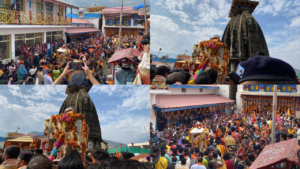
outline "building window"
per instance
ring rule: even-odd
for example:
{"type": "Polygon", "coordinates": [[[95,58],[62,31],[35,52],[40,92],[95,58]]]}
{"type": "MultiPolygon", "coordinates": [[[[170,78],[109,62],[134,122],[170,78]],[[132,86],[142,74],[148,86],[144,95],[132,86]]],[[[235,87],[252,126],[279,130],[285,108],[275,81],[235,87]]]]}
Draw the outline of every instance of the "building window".
{"type": "Polygon", "coordinates": [[[24,0],[19,0],[20,4],[20,10],[21,12],[25,12],[25,4],[24,0]]]}
{"type": "Polygon", "coordinates": [[[134,26],[137,26],[138,24],[138,19],[140,19],[140,16],[136,15],[134,15],[134,26]]]}
{"type": "Polygon", "coordinates": [[[0,60],[9,59],[10,59],[10,35],[0,35],[0,60]]]}
{"type": "Polygon", "coordinates": [[[32,47],[39,43],[42,43],[44,40],[44,33],[31,33],[29,34],[16,34],[15,37],[15,55],[18,56],[21,54],[21,49],[25,44],[29,47],[30,46],[32,47]]]}
{"type": "Polygon", "coordinates": [[[60,7],[60,16],[63,17],[64,15],[64,8],[66,7],[60,7]]]}
{"type": "Polygon", "coordinates": [[[59,40],[63,39],[63,31],[59,31],[57,32],[46,32],[46,42],[58,41],[59,40]]]}
{"type": "Polygon", "coordinates": [[[124,19],[123,24],[125,26],[130,26],[129,23],[130,23],[129,18],[131,17],[128,16],[123,18],[124,19]]]}
{"type": "Polygon", "coordinates": [[[120,17],[119,17],[115,19],[116,21],[116,26],[119,26],[120,24],[120,17]]]}
{"type": "Polygon", "coordinates": [[[113,25],[113,19],[108,19],[109,23],[108,25],[111,26],[113,25]]]}

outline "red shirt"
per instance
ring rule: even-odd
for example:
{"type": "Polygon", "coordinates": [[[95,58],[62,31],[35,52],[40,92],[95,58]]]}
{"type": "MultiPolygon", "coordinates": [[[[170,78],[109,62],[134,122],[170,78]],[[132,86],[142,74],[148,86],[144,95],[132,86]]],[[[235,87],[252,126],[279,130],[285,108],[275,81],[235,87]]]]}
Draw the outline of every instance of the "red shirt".
{"type": "Polygon", "coordinates": [[[233,160],[228,159],[230,160],[225,160],[226,166],[227,169],[234,169],[234,165],[232,161],[233,160]]]}
{"type": "Polygon", "coordinates": [[[242,141],[242,137],[238,134],[234,132],[233,131],[231,135],[234,139],[235,141],[238,137],[240,140],[241,141],[242,141]]]}

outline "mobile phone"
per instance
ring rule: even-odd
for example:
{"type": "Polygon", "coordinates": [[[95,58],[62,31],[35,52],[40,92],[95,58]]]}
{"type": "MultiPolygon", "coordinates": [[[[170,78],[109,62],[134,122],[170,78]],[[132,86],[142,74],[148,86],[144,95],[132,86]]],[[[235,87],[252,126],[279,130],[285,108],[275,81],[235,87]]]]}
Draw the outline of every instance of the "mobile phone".
{"type": "Polygon", "coordinates": [[[82,62],[71,62],[70,65],[70,69],[77,70],[83,70],[82,67],[84,66],[82,62]]]}

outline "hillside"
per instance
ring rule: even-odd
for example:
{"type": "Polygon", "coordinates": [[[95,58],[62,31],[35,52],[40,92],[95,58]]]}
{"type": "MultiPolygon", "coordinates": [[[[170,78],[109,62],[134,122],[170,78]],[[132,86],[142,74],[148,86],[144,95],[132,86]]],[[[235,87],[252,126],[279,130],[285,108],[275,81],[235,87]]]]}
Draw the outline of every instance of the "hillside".
{"type": "Polygon", "coordinates": [[[113,149],[120,148],[120,144],[122,144],[122,147],[127,147],[127,145],[122,143],[111,141],[103,139],[107,144],[108,142],[108,145],[109,149],[108,147],[109,150],[113,149]]]}

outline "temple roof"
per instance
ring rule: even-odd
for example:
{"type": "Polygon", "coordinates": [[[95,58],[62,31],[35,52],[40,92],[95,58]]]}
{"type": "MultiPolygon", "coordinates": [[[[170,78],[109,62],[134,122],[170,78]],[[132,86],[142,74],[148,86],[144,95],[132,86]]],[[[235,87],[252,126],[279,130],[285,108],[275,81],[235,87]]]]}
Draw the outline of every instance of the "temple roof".
{"type": "Polygon", "coordinates": [[[250,9],[251,13],[253,13],[253,12],[256,8],[259,3],[260,2],[255,1],[243,0],[232,0],[232,3],[231,8],[229,12],[229,16],[227,17],[232,17],[234,13],[235,13],[237,9],[250,9]]]}

